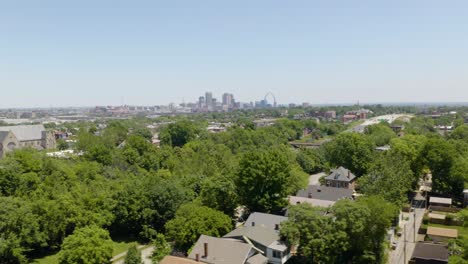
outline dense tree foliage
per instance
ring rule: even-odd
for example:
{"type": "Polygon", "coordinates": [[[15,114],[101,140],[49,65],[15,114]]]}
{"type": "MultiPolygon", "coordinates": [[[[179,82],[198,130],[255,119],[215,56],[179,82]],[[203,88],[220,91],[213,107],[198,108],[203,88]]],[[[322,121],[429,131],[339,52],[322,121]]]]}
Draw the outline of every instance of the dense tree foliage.
{"type": "Polygon", "coordinates": [[[354,133],[341,133],[334,140],[326,144],[325,147],[327,160],[334,166],[342,166],[350,170],[358,176],[365,174],[373,158],[375,146],[371,139],[362,134],[354,133]]]}
{"type": "Polygon", "coordinates": [[[326,167],[324,163],[325,163],[325,160],[323,156],[323,153],[321,153],[317,150],[313,149],[301,149],[297,154],[297,161],[301,168],[306,172],[310,174],[321,172],[326,167]]]}
{"type": "Polygon", "coordinates": [[[387,123],[378,123],[380,124],[371,125],[366,127],[365,132],[370,138],[374,143],[377,146],[381,146],[389,144],[389,143],[391,139],[396,137],[396,135],[392,129],[391,129],[387,123]]]}
{"type": "MultiPolygon", "coordinates": [[[[258,150],[245,153],[240,162],[239,169],[237,177],[238,181],[237,185],[239,194],[243,203],[252,211],[269,212],[281,210],[286,204],[284,197],[297,191],[297,188],[293,189],[292,185],[295,181],[300,179],[290,180],[294,176],[287,154],[285,153],[286,149],[275,148],[267,150],[258,150]]],[[[305,181],[301,187],[305,187],[305,181]]]]}
{"type": "Polygon", "coordinates": [[[337,202],[330,210],[331,215],[324,215],[322,209],[314,208],[307,204],[291,206],[289,212],[289,220],[282,224],[281,233],[291,245],[298,245],[298,257],[302,263],[382,263],[385,259],[385,235],[393,220],[397,216],[398,208],[378,197],[372,196],[367,198],[360,199],[355,202],[344,200],[337,202]],[[358,238],[360,243],[355,243],[358,238]]]}
{"type": "Polygon", "coordinates": [[[367,173],[367,174],[360,178],[359,181],[360,190],[365,194],[370,195],[380,195],[388,201],[400,206],[404,205],[407,201],[408,193],[413,190],[413,187],[419,178],[414,177],[410,167],[409,162],[398,156],[386,155],[381,155],[371,164],[367,173]]]}
{"type": "Polygon", "coordinates": [[[136,245],[134,245],[128,249],[124,260],[124,264],[140,264],[142,263],[141,254],[139,250],[137,249],[136,245]]]}
{"type": "Polygon", "coordinates": [[[232,228],[231,219],[223,213],[208,207],[197,205],[193,203],[185,204],[180,207],[177,212],[175,218],[166,223],[165,227],[166,229],[168,238],[175,241],[175,246],[180,249],[186,250],[191,247],[202,234],[212,236],[219,237],[229,232],[232,228]]]}
{"type": "MultiPolygon", "coordinates": [[[[299,251],[306,263],[342,263],[343,259],[350,258],[355,263],[370,263],[383,259],[381,233],[391,215],[387,209],[388,202],[398,205],[408,202],[405,194],[415,188],[420,177],[427,172],[433,174],[433,191],[457,198],[468,181],[466,173],[468,169],[468,142],[460,114],[440,121],[418,116],[407,123],[403,121],[405,135],[397,139],[386,123],[369,127],[364,134],[344,132],[350,126],[338,121],[295,120],[297,114],[313,116],[317,111],[326,111],[332,108],[299,108],[283,109],[245,110],[228,113],[205,113],[186,116],[166,116],[155,119],[139,118],[115,121],[80,122],[53,126],[54,128],[72,132],[77,141],[73,148],[81,155],[60,159],[46,156],[44,152],[31,149],[16,150],[0,161],[0,263],[30,263],[31,259],[59,251],[64,263],[85,261],[73,258],[85,257],[94,254],[90,249],[99,249],[103,264],[109,256],[108,247],[94,247],[94,242],[103,240],[103,245],[108,245],[109,237],[137,240],[143,243],[153,243],[162,253],[154,258],[160,259],[169,252],[174,244],[186,251],[201,233],[220,237],[230,230],[238,208],[243,205],[248,211],[279,212],[287,205],[287,197],[307,185],[307,175],[344,165],[359,177],[360,192],[366,195],[378,195],[383,198],[360,199],[356,204],[340,202],[325,216],[316,210],[299,206],[291,209],[292,220],[284,229],[290,241],[301,241],[299,251]],[[293,149],[289,141],[319,142],[330,141],[317,149],[293,149]],[[225,133],[208,133],[205,127],[211,122],[231,122],[225,133]],[[435,126],[450,121],[457,127],[451,135],[439,134],[435,126]],[[252,120],[266,117],[279,118],[274,126],[256,127],[252,120]],[[386,153],[375,152],[375,146],[388,143],[391,148],[386,153]],[[160,147],[153,145],[151,140],[157,133],[162,141],[160,147]],[[363,238],[362,245],[355,245],[351,241],[357,237],[363,238]],[[77,247],[85,253],[76,254],[77,247]],[[91,235],[89,229],[98,235],[91,235]]],[[[371,106],[376,115],[394,111],[416,111],[412,108],[371,106]]],[[[339,115],[358,108],[354,106],[333,108],[339,115]]]]}
{"type": "Polygon", "coordinates": [[[112,246],[110,237],[107,231],[94,226],[90,226],[75,230],[72,235],[68,236],[63,243],[59,258],[59,263],[64,264],[97,264],[108,263],[112,256],[112,246]]]}
{"type": "Polygon", "coordinates": [[[154,247],[153,255],[151,256],[152,262],[156,264],[160,262],[164,257],[170,254],[172,249],[171,245],[167,242],[165,237],[164,235],[159,233],[155,237],[152,241],[152,243],[154,247]]]}
{"type": "Polygon", "coordinates": [[[195,139],[200,132],[200,129],[193,123],[187,120],[182,120],[184,121],[179,121],[175,123],[170,124],[160,132],[159,136],[161,140],[161,143],[167,145],[180,147],[192,140],[195,139]]]}

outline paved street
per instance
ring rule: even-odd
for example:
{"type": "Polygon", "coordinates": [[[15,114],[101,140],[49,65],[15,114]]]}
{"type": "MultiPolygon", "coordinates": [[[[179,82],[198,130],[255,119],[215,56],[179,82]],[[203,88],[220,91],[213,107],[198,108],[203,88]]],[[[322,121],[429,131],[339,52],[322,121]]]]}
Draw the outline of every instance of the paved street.
{"type": "MultiPolygon", "coordinates": [[[[407,216],[408,219],[404,221],[401,221],[400,225],[403,235],[396,240],[398,244],[396,249],[391,251],[389,255],[389,264],[407,264],[412,255],[415,247],[415,234],[417,235],[417,233],[421,225],[424,214],[425,208],[418,209],[420,208],[416,209],[415,208],[415,212],[408,213],[403,213],[404,220],[407,216]],[[404,243],[405,236],[406,232],[406,261],[405,258],[405,241],[404,243]],[[415,224],[414,213],[416,214],[416,226],[415,224]]],[[[416,240],[417,241],[417,236],[416,240]]]]}
{"type": "Polygon", "coordinates": [[[366,120],[361,124],[348,130],[349,132],[353,132],[364,133],[366,127],[372,125],[380,123],[380,122],[385,121],[389,123],[391,123],[397,119],[402,118],[408,118],[408,119],[412,117],[412,115],[402,114],[392,114],[390,115],[384,115],[371,118],[366,120]]]}

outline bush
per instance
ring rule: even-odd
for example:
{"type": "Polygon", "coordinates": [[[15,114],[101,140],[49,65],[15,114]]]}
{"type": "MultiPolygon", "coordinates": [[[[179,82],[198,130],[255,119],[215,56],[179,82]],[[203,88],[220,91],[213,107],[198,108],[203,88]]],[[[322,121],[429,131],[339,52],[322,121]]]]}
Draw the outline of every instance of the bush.
{"type": "Polygon", "coordinates": [[[124,264],[141,264],[142,262],[141,256],[141,252],[137,249],[136,245],[134,245],[128,249],[124,262],[124,264]]]}
{"type": "Polygon", "coordinates": [[[453,214],[447,214],[445,220],[445,224],[448,225],[452,225],[452,223],[455,217],[453,214]]]}
{"type": "Polygon", "coordinates": [[[424,216],[422,221],[424,225],[428,225],[430,219],[429,218],[426,214],[425,216],[424,216]]]}

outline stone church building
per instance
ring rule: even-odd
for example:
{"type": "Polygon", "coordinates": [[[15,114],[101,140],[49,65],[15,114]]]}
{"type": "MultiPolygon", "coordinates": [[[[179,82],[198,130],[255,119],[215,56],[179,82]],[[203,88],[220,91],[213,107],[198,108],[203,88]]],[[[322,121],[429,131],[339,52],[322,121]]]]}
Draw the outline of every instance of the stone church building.
{"type": "Polygon", "coordinates": [[[8,126],[0,127],[0,158],[3,158],[6,154],[6,153],[15,149],[28,148],[34,148],[39,150],[46,149],[52,149],[56,147],[56,142],[54,134],[50,131],[47,131],[43,125],[20,125],[18,126],[8,126]]]}

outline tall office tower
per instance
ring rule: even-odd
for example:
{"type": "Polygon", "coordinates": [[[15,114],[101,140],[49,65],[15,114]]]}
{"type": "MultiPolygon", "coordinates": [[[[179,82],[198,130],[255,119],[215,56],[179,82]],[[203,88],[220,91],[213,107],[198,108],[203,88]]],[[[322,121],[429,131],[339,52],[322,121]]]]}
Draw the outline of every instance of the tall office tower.
{"type": "Polygon", "coordinates": [[[200,109],[204,107],[205,105],[205,97],[201,96],[199,98],[198,104],[198,108],[200,109]]]}
{"type": "Polygon", "coordinates": [[[206,92],[205,95],[205,102],[208,109],[212,109],[213,105],[213,97],[211,92],[206,92]]]}
{"type": "Polygon", "coordinates": [[[224,92],[223,97],[222,104],[228,106],[229,108],[233,106],[234,102],[234,98],[233,94],[225,93],[224,92]]]}

